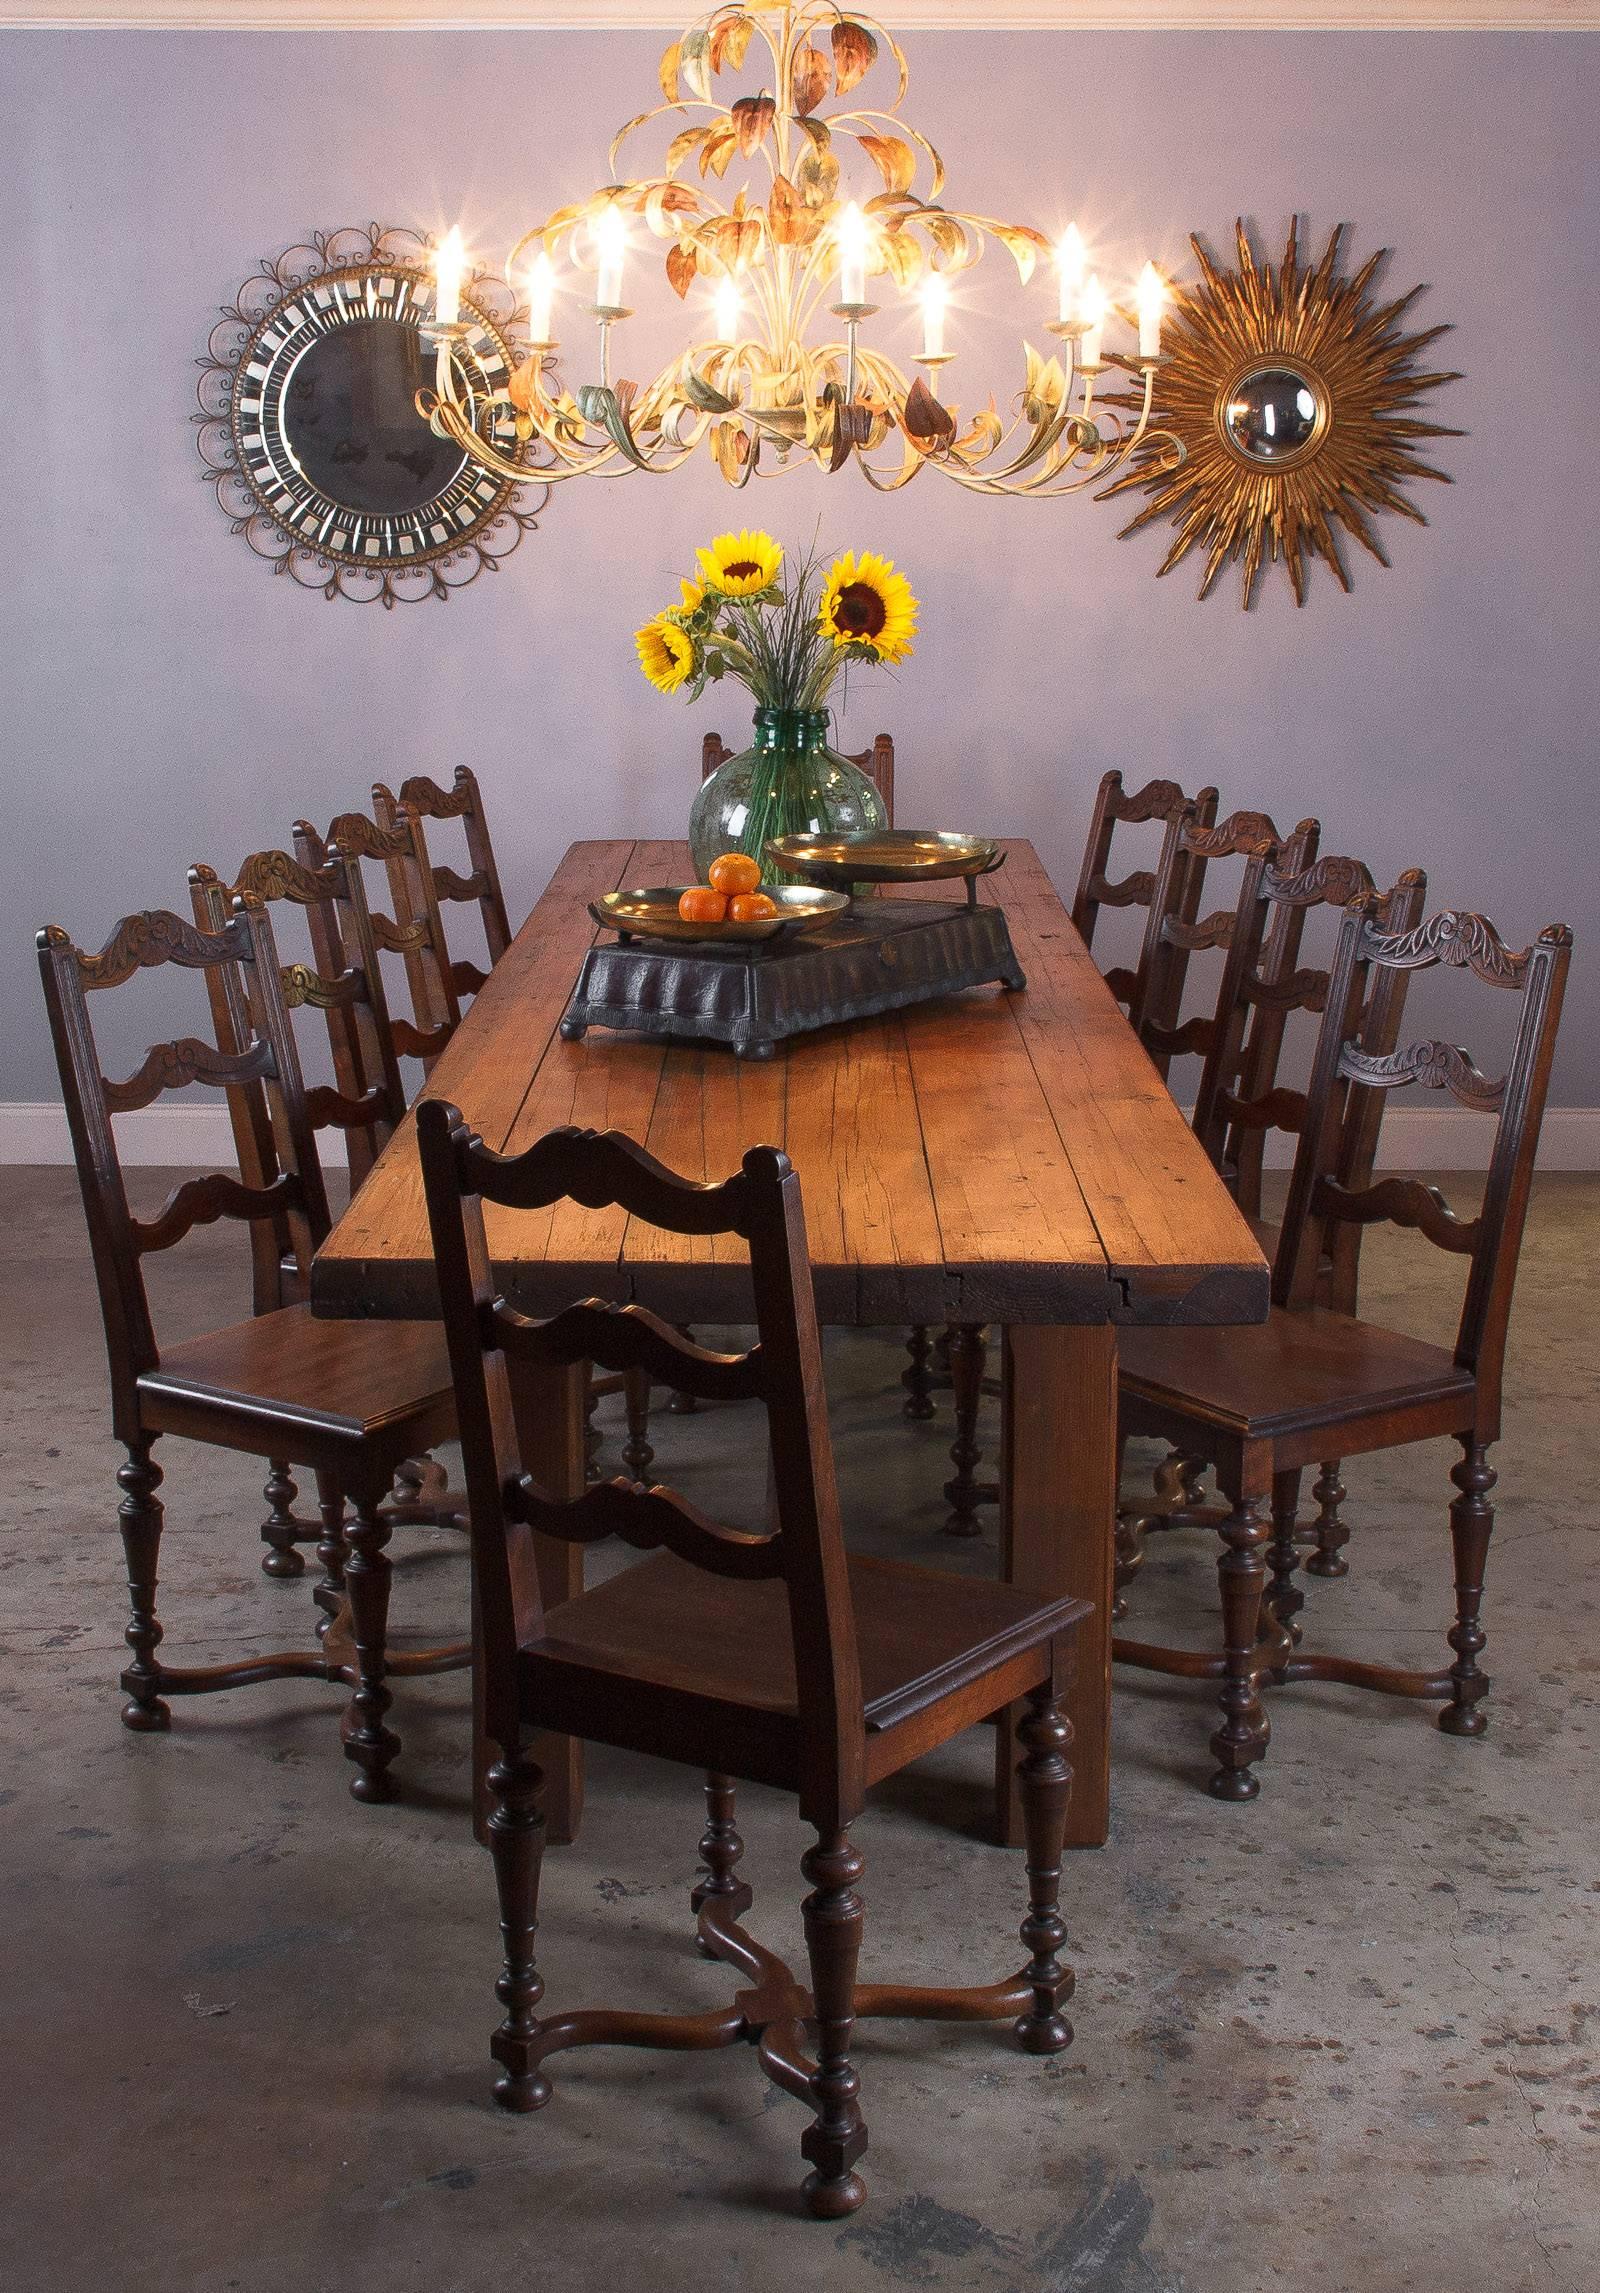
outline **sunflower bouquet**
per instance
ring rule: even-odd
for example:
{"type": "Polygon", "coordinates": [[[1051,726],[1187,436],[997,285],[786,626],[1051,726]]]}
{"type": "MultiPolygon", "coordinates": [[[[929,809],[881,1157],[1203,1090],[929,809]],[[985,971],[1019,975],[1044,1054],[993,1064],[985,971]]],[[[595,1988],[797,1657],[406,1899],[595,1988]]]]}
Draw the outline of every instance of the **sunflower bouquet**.
{"type": "Polygon", "coordinates": [[[697,577],[682,580],[680,602],[663,610],[635,634],[640,670],[658,691],[697,700],[709,684],[731,679],[748,687],[756,706],[756,738],[751,748],[725,762],[703,785],[690,820],[690,847],[703,875],[717,856],[738,849],[761,861],[768,838],[807,831],[835,833],[887,825],[881,798],[867,775],[827,746],[828,696],[853,664],[893,666],[912,654],[918,602],[891,560],[870,552],[847,552],[827,564],[817,555],[800,556],[789,569],[781,546],[762,531],[723,534],[697,553],[697,577]]]}

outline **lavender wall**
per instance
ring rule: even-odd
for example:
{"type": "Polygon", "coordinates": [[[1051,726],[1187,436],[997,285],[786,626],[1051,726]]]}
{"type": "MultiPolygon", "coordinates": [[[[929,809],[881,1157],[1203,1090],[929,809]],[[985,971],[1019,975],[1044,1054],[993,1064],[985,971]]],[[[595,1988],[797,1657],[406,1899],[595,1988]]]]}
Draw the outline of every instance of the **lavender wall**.
{"type": "MultiPolygon", "coordinates": [[[[921,35],[912,42],[912,115],[946,151],[960,204],[1059,225],[1071,211],[1130,255],[1181,259],[1190,227],[1223,242],[1238,211],[1275,239],[1291,209],[1398,249],[1395,284],[1431,281],[1426,316],[1456,321],[1447,416],[1471,433],[1443,450],[1457,485],[1427,489],[1428,532],[1390,521],[1391,573],[1362,560],[1351,599],[1322,579],[1302,612],[1276,578],[1248,618],[1226,592],[1198,606],[1188,571],[1156,582],[1157,542],[1118,543],[1111,509],[973,502],[930,475],[898,500],[806,473],[739,501],[709,472],[568,488],[505,569],[445,606],[333,606],[272,576],[227,529],[196,464],[187,414],[210,316],[261,256],[321,225],[462,220],[480,248],[498,251],[525,218],[597,181],[610,128],[651,101],[657,34],[0,35],[0,417],[6,826],[0,860],[7,924],[0,1099],[58,1096],[27,948],[33,925],[52,918],[93,939],[121,907],[182,901],[184,864],[278,839],[292,817],[360,802],[369,778],[471,760],[485,781],[512,899],[524,907],[570,837],[679,831],[701,728],[740,729],[735,697],[690,714],[653,696],[632,671],[631,634],[706,533],[753,510],[782,535],[890,550],[923,596],[922,644],[897,687],[859,680],[843,728],[857,746],[882,723],[900,742],[903,817],[1031,834],[1068,881],[1092,788],[1104,766],[1219,780],[1225,799],[1325,817],[1328,842],[1391,870],[1421,858],[1441,898],[1486,909],[1519,937],[1558,917],[1584,934],[1555,1098],[1600,1105],[1593,963],[1596,726],[1594,376],[1600,365],[1595,43],[1581,35],[921,35]]],[[[1032,309],[996,257],[994,309],[1032,309]]],[[[966,391],[976,396],[981,328],[967,325],[966,391]]]]}

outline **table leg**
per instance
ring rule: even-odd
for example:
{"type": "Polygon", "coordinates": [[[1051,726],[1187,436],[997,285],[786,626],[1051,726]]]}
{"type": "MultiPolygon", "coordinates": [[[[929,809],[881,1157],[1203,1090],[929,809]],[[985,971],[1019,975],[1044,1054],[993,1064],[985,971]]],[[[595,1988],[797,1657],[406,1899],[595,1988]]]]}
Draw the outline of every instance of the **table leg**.
{"type": "MultiPolygon", "coordinates": [[[[525,1470],[553,1497],[570,1500],[582,1495],[586,1485],[585,1407],[588,1367],[546,1368],[507,1360],[520,1456],[525,1470]]],[[[583,1746],[578,1739],[542,1731],[535,1739],[534,1754],[545,1776],[544,1806],[549,1844],[566,1844],[575,1839],[581,1818],[584,1782],[583,1746]]],[[[584,1587],[583,1546],[538,1535],[533,1538],[541,1600],[547,1608],[578,1595],[584,1587]]],[[[485,1777],[493,1755],[484,1733],[479,1702],[480,1665],[474,1664],[474,1813],[477,1832],[482,1840],[488,1811],[485,1777]]]]}
{"type": "MultiPolygon", "coordinates": [[[[1088,1326],[1011,1326],[1004,1332],[1001,1468],[1001,1566],[1004,1579],[1043,1597],[1074,1595],[1094,1602],[1093,1613],[1076,1628],[1076,1678],[1065,1704],[1075,1735],[1070,1757],[1075,1771],[1066,1837],[1069,1846],[1099,1846],[1108,1833],[1112,1602],[1117,1478],[1117,1344],[1113,1325],[1088,1326]]],[[[997,1804],[999,1836],[1005,1845],[1025,1842],[1014,1770],[1016,1754],[1012,1725],[997,1732],[997,1804]]]]}

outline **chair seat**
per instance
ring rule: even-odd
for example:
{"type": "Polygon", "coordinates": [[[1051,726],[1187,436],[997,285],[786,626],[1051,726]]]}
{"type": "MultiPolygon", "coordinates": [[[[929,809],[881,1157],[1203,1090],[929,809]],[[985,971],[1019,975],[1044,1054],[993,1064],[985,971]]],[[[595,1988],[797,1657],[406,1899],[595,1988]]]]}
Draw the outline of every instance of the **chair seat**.
{"type": "Polygon", "coordinates": [[[1215,1426],[1236,1439],[1268,1439],[1335,1425],[1394,1410],[1472,1399],[1473,1375],[1457,1366],[1450,1351],[1326,1308],[1274,1309],[1265,1324],[1222,1331],[1147,1328],[1123,1331],[1118,1351],[1122,1392],[1159,1409],[1215,1426]]]}
{"type": "Polygon", "coordinates": [[[311,1465],[364,1449],[376,1457],[411,1454],[450,1436],[454,1421],[453,1393],[443,1330],[437,1323],[314,1319],[308,1305],[296,1304],[166,1348],[159,1366],[139,1377],[141,1413],[149,1427],[223,1441],[311,1465]]]}
{"type": "MultiPolygon", "coordinates": [[[[681,1757],[670,1741],[652,1744],[637,1723],[646,1707],[746,1712],[758,1717],[754,1734],[777,1742],[791,1735],[799,1711],[785,1583],[717,1578],[663,1553],[546,1612],[542,1635],[521,1651],[532,1717],[572,1715],[568,1697],[589,1680],[615,1678],[628,1705],[616,1726],[582,1731],[681,1757]],[[764,1732],[761,1719],[781,1724],[764,1732]]],[[[868,1736],[879,1736],[927,1712],[1013,1659],[1033,1656],[1087,1612],[1089,1604],[1069,1597],[1045,1603],[1014,1587],[853,1555],[848,1564],[868,1736]]],[[[989,1710],[1022,1691],[1002,1678],[989,1710]]]]}

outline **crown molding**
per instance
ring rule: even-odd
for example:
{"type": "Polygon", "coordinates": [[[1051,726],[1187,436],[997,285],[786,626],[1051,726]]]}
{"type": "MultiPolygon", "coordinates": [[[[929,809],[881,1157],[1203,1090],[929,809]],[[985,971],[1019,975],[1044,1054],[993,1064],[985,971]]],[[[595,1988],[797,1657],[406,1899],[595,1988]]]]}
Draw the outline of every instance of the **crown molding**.
{"type": "MultiPolygon", "coordinates": [[[[896,29],[1247,30],[1573,30],[1600,28],[1600,0],[1082,0],[909,0],[891,9],[896,29]]],[[[42,7],[33,0],[0,0],[0,26],[44,29],[377,30],[631,29],[680,27],[689,0],[524,0],[343,0],[58,0],[42,7]]]]}

